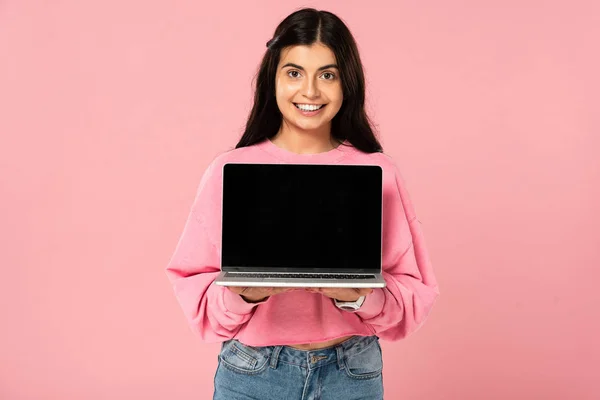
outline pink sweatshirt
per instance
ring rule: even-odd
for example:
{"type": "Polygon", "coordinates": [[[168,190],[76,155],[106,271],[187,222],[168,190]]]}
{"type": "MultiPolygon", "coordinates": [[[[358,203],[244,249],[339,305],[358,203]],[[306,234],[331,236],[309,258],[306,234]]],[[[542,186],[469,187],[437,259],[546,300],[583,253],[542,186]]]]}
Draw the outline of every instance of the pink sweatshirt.
{"type": "Polygon", "coordinates": [[[439,293],[437,284],[426,249],[421,228],[402,178],[392,159],[381,153],[366,154],[346,143],[331,151],[315,154],[296,154],[278,147],[268,139],[258,144],[226,152],[215,158],[204,173],[184,229],[166,271],[168,277],[173,285],[175,294],[192,328],[205,342],[220,342],[235,338],[245,344],[253,346],[288,345],[326,341],[348,335],[376,335],[385,340],[400,340],[416,330],[426,319],[439,293]],[[338,309],[331,298],[319,294],[298,290],[272,296],[262,303],[250,304],[226,288],[212,284],[220,270],[222,167],[226,162],[268,163],[374,164],[382,166],[384,179],[383,194],[383,274],[388,287],[375,290],[367,296],[360,310],[353,312],[338,309]]]}

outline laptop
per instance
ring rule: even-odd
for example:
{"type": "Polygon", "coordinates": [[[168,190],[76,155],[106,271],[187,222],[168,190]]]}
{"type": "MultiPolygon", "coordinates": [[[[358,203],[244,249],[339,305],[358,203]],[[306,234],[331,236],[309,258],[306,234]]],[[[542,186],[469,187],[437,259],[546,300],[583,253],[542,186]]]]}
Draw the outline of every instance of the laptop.
{"type": "Polygon", "coordinates": [[[271,164],[226,163],[223,168],[221,270],[214,284],[225,286],[260,287],[329,287],[368,288],[385,287],[386,283],[382,275],[382,167],[373,165],[271,164]]]}

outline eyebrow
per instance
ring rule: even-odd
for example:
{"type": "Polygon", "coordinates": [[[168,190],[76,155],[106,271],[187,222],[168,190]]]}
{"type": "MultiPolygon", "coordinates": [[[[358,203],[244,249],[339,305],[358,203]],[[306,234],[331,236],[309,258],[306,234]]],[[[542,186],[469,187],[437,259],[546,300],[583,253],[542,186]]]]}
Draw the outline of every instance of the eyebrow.
{"type": "MultiPolygon", "coordinates": [[[[302,66],[292,63],[285,63],[287,64],[283,65],[281,69],[285,68],[286,67],[292,67],[303,71],[305,70],[302,66]]],[[[339,69],[337,64],[329,64],[318,68],[318,71],[321,71],[327,69],[334,68],[339,69]]]]}

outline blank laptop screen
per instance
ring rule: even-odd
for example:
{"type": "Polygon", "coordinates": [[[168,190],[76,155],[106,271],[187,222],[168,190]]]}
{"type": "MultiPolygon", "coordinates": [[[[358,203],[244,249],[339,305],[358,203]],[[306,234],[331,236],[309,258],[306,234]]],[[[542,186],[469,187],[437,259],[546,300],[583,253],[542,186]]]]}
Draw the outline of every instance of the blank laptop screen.
{"type": "Polygon", "coordinates": [[[381,267],[382,179],[382,171],[380,166],[281,164],[225,164],[223,172],[222,259],[222,269],[231,271],[240,270],[248,271],[254,268],[258,270],[300,272],[318,269],[324,272],[348,271],[365,272],[379,272],[381,267]]]}

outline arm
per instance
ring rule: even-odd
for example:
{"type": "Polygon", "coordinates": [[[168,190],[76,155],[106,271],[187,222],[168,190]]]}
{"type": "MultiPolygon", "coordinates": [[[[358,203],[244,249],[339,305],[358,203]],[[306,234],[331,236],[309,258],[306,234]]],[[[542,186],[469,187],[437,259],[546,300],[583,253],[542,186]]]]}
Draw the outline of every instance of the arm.
{"type": "Polygon", "coordinates": [[[211,165],[203,177],[182,234],[166,269],[167,276],[173,286],[176,297],[191,327],[206,342],[220,342],[233,338],[239,330],[251,317],[258,303],[248,304],[242,298],[225,287],[214,285],[213,281],[220,272],[220,262],[217,248],[209,234],[203,213],[212,210],[213,214],[217,210],[210,208],[220,203],[220,174],[216,173],[211,165]]]}
{"type": "Polygon", "coordinates": [[[383,274],[387,284],[386,288],[376,289],[366,297],[364,304],[356,313],[363,321],[371,326],[377,335],[387,340],[399,340],[414,332],[424,323],[432,308],[439,293],[438,286],[425,245],[424,238],[420,224],[415,215],[412,204],[401,176],[396,169],[395,180],[397,191],[385,194],[388,198],[384,212],[386,222],[383,249],[383,274]]]}

